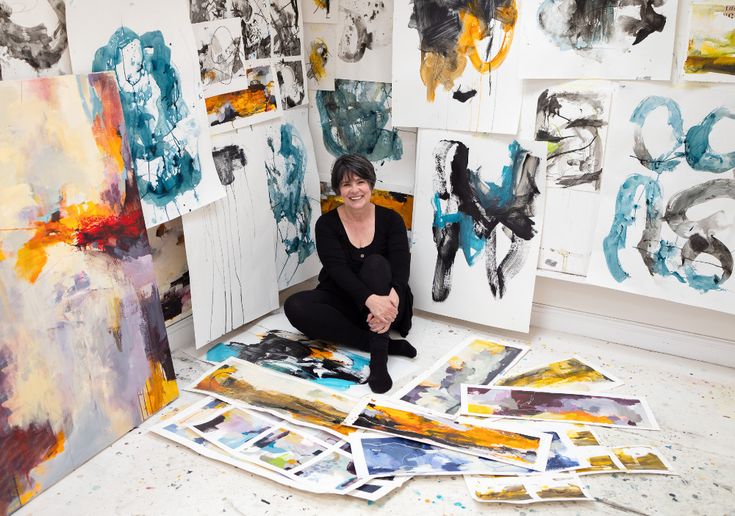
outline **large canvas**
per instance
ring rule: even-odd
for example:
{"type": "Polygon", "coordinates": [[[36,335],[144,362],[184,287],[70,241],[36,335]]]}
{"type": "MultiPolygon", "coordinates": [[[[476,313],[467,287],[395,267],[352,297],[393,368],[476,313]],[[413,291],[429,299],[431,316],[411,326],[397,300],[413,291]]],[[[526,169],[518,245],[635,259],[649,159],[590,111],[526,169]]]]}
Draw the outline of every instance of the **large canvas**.
{"type": "Polygon", "coordinates": [[[334,84],[336,65],[337,33],[337,26],[333,24],[321,23],[310,23],[305,25],[304,31],[305,37],[305,47],[308,87],[309,91],[322,90],[334,90],[334,84]]]}
{"type": "Polygon", "coordinates": [[[148,238],[152,249],[153,265],[156,276],[156,281],[159,291],[165,321],[167,326],[171,325],[192,315],[189,273],[186,253],[182,220],[178,218],[148,230],[148,238]]]}
{"type": "Polygon", "coordinates": [[[206,205],[224,196],[224,189],[218,181],[211,154],[206,115],[197,69],[196,50],[187,15],[179,0],[163,0],[152,3],[141,0],[133,0],[123,3],[107,3],[102,10],[96,0],[68,0],[67,5],[67,19],[72,67],[76,74],[110,70],[115,72],[123,107],[131,155],[147,227],[152,227],[206,205]]]}
{"type": "Polygon", "coordinates": [[[671,73],[678,1],[674,0],[662,0],[655,3],[649,0],[601,0],[597,2],[577,2],[573,0],[528,0],[521,4],[522,57],[520,71],[522,78],[587,78],[670,80],[671,73]]]}
{"type": "Polygon", "coordinates": [[[394,123],[399,126],[513,134],[517,132],[520,113],[522,84],[518,74],[519,58],[518,43],[514,37],[518,22],[518,3],[514,0],[488,1],[463,0],[451,2],[437,0],[416,0],[412,2],[401,1],[395,2],[393,42],[394,123]]]}
{"type": "Polygon", "coordinates": [[[684,55],[684,60],[681,72],[684,80],[712,82],[735,82],[735,2],[730,1],[712,2],[691,2],[687,45],[684,55]]]}
{"type": "Polygon", "coordinates": [[[489,340],[470,337],[443,357],[425,373],[399,390],[394,397],[408,403],[416,405],[423,410],[448,416],[457,415],[461,404],[461,383],[488,384],[515,364],[527,350],[525,346],[494,342],[489,340]]]}
{"type": "Polygon", "coordinates": [[[363,0],[339,0],[339,29],[336,68],[336,77],[344,79],[390,83],[392,79],[391,65],[394,0],[367,1],[363,0]]]}
{"type": "Polygon", "coordinates": [[[321,180],[329,183],[333,162],[343,154],[358,153],[369,159],[375,168],[377,179],[376,188],[413,194],[416,156],[416,131],[394,128],[392,122],[392,84],[336,79],[334,91],[319,91],[314,93],[309,108],[309,124],[313,135],[321,180]]]}
{"type": "Polygon", "coordinates": [[[0,83],[0,258],[0,382],[2,386],[0,420],[0,514],[13,511],[75,469],[175,398],[178,394],[141,208],[130,164],[122,109],[113,74],[93,74],[0,83]]]}
{"type": "Polygon", "coordinates": [[[731,215],[735,198],[735,153],[732,149],[731,119],[735,117],[735,86],[679,88],[662,85],[625,84],[615,98],[601,193],[600,211],[594,238],[588,281],[598,285],[684,304],[735,314],[735,295],[732,281],[735,228],[731,215]]]}
{"type": "Polygon", "coordinates": [[[4,2],[0,8],[0,80],[25,79],[43,76],[63,75],[71,73],[67,40],[65,6],[63,0],[15,0],[11,2],[4,2]]]}
{"type": "Polygon", "coordinates": [[[545,176],[545,148],[541,142],[521,143],[510,137],[427,130],[419,130],[416,199],[423,199],[414,209],[411,287],[414,294],[414,306],[422,310],[516,331],[528,332],[540,238],[545,176]]]}

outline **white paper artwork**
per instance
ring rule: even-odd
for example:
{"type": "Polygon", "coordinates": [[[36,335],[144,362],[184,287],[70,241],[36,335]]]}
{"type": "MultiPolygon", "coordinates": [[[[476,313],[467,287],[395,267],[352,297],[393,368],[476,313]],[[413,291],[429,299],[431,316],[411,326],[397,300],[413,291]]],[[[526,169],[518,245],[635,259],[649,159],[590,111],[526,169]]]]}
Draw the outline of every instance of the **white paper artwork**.
{"type": "Polygon", "coordinates": [[[411,284],[415,308],[479,323],[524,332],[528,331],[540,240],[546,157],[545,144],[538,142],[519,142],[511,137],[428,130],[420,130],[417,154],[417,179],[414,210],[411,284]]]}
{"type": "Polygon", "coordinates": [[[393,0],[370,1],[366,0],[340,0],[339,11],[339,40],[336,54],[337,60],[336,77],[346,79],[390,83],[392,79],[392,60],[393,0]]]}
{"type": "Polygon", "coordinates": [[[625,84],[615,96],[601,192],[601,200],[588,278],[591,283],[615,289],[728,313],[735,313],[735,298],[732,275],[735,244],[735,220],[732,215],[735,204],[735,153],[732,149],[733,119],[735,115],[735,86],[677,88],[661,85],[625,84]]]}
{"type": "Polygon", "coordinates": [[[337,28],[336,24],[316,23],[307,23],[304,28],[307,80],[309,92],[316,90],[334,90],[334,84],[337,54],[337,28]]]}
{"type": "Polygon", "coordinates": [[[523,78],[551,78],[562,79],[585,78],[670,80],[678,1],[664,0],[654,3],[649,0],[602,0],[598,2],[577,2],[573,0],[528,0],[521,3],[520,32],[523,36],[519,42],[522,50],[520,73],[523,78]]]}
{"type": "Polygon", "coordinates": [[[493,11],[478,13],[470,0],[455,2],[436,2],[432,0],[397,1],[394,12],[393,50],[394,124],[398,126],[516,134],[520,115],[522,98],[522,84],[518,74],[519,49],[514,37],[517,20],[517,8],[514,0],[504,0],[495,4],[493,11]]]}
{"type": "Polygon", "coordinates": [[[225,196],[224,187],[219,183],[212,158],[205,107],[202,99],[194,40],[189,25],[187,12],[178,0],[162,0],[154,3],[132,0],[122,3],[106,3],[102,9],[95,0],[69,0],[67,4],[67,19],[72,67],[77,74],[111,70],[116,73],[129,140],[132,162],[136,175],[147,227],[152,227],[206,205],[225,196]]]}
{"type": "Polygon", "coordinates": [[[302,0],[302,8],[303,18],[305,23],[323,23],[336,24],[338,21],[339,0],[302,0]]]}
{"type": "Polygon", "coordinates": [[[735,0],[707,0],[700,2],[689,2],[689,17],[682,33],[687,37],[682,38],[680,55],[682,58],[679,67],[680,76],[687,81],[719,82],[731,83],[735,81],[735,47],[733,43],[735,36],[735,0]]]}

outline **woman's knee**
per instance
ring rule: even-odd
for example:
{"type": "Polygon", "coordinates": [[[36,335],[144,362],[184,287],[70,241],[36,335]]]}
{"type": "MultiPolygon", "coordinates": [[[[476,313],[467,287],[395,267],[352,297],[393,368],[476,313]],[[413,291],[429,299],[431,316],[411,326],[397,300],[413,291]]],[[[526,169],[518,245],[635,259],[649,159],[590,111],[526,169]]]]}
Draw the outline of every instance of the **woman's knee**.
{"type": "Polygon", "coordinates": [[[392,274],[390,263],[386,258],[379,254],[375,254],[366,257],[361,268],[360,272],[360,276],[367,275],[371,277],[386,278],[389,282],[392,274]]]}
{"type": "Polygon", "coordinates": [[[308,304],[307,296],[305,296],[306,292],[299,292],[288,297],[284,303],[284,312],[288,320],[295,326],[301,321],[303,320],[308,304]]]}

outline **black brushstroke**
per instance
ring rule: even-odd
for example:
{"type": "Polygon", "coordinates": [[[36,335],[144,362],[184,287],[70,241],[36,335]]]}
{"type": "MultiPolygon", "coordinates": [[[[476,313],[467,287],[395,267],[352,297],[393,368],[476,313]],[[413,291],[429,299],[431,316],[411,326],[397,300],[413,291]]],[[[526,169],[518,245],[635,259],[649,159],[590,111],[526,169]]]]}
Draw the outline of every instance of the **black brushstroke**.
{"type": "Polygon", "coordinates": [[[461,91],[459,88],[453,92],[452,98],[462,103],[466,102],[472,98],[477,94],[477,90],[473,89],[466,91],[461,91]]]}
{"type": "Polygon", "coordinates": [[[277,78],[281,92],[282,102],[282,109],[289,109],[301,105],[305,97],[304,76],[301,61],[291,61],[287,62],[281,62],[277,67],[277,78]],[[284,72],[291,70],[290,74],[284,72]]]}
{"type": "Polygon", "coordinates": [[[354,14],[348,14],[348,20],[345,24],[346,29],[343,31],[338,50],[339,56],[343,61],[352,63],[360,61],[364,55],[367,49],[372,49],[373,39],[373,34],[369,32],[366,24],[362,16],[354,14]]]}
{"type": "Polygon", "coordinates": [[[271,57],[271,37],[269,29],[269,18],[267,13],[262,11],[259,4],[256,3],[257,11],[246,2],[240,15],[241,19],[241,28],[244,53],[245,59],[258,59],[271,57]]]}
{"type": "Polygon", "coordinates": [[[242,170],[247,164],[247,160],[244,149],[235,144],[219,148],[213,148],[212,155],[220,181],[223,186],[227,186],[233,183],[235,179],[235,172],[236,168],[242,170]]]}
{"type": "Polygon", "coordinates": [[[189,271],[186,271],[178,278],[171,283],[169,289],[165,291],[162,297],[161,302],[164,320],[169,321],[182,314],[183,312],[184,297],[188,295],[190,291],[190,286],[189,271]]]}
{"type": "Polygon", "coordinates": [[[222,414],[208,421],[198,424],[194,425],[195,428],[204,433],[206,433],[217,430],[217,427],[225,421],[225,416],[222,414]]]}
{"type": "Polygon", "coordinates": [[[272,23],[271,27],[274,32],[273,41],[275,56],[291,57],[301,55],[301,40],[299,34],[300,30],[299,25],[299,10],[297,0],[281,0],[281,6],[274,0],[271,5],[271,17],[272,23]]]}

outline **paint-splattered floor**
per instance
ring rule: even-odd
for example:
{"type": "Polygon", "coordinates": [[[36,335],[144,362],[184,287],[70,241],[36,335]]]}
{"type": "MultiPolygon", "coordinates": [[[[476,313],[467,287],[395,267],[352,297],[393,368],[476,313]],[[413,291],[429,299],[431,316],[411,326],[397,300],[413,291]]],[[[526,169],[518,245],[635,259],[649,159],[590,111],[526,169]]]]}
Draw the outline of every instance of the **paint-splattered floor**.
{"type": "MultiPolygon", "coordinates": [[[[350,514],[469,514],[482,511],[513,514],[666,514],[709,515],[735,514],[735,370],[577,336],[533,328],[528,339],[532,349],[518,365],[519,369],[575,354],[594,361],[625,382],[615,393],[646,396],[663,430],[659,432],[599,429],[599,435],[612,445],[649,444],[661,448],[681,476],[674,477],[646,475],[603,475],[582,477],[597,502],[542,504],[515,507],[507,505],[475,503],[470,497],[461,477],[418,477],[375,504],[349,497],[310,494],[288,489],[264,479],[207,459],[146,431],[160,416],[154,417],[32,501],[16,514],[247,514],[350,514]]],[[[443,319],[416,316],[410,339],[419,350],[416,373],[429,365],[471,333],[489,335],[473,327],[451,324],[443,319]]],[[[182,387],[208,367],[197,360],[194,349],[184,347],[173,354],[182,387]]],[[[271,328],[291,329],[281,312],[256,322],[247,329],[254,334],[271,328]]],[[[193,401],[197,396],[187,392],[162,414],[193,401]]],[[[394,391],[404,382],[394,378],[394,391]]]]}

